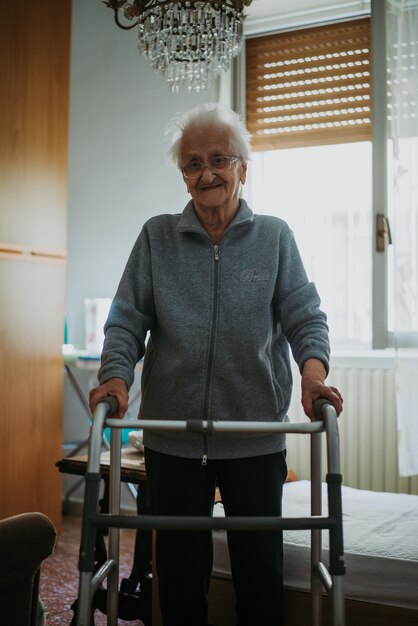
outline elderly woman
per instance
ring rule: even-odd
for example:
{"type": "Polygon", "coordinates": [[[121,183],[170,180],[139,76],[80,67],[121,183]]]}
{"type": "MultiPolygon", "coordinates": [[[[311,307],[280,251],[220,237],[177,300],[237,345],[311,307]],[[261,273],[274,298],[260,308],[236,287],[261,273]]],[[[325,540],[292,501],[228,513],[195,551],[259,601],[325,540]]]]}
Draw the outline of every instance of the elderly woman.
{"type": "MultiPolygon", "coordinates": [[[[293,236],[287,224],[278,218],[254,214],[238,193],[246,181],[249,152],[249,134],[236,113],[206,104],[176,119],[169,156],[179,168],[191,198],[182,213],[151,218],[143,228],[129,258],[105,326],[105,339],[98,387],[91,392],[91,411],[106,394],[118,398],[120,419],[125,414],[136,363],[144,356],[140,417],[150,419],[266,421],[286,421],[292,389],[289,346],[302,374],[302,402],[306,415],[314,420],[313,403],[318,397],[327,397],[340,413],[343,403],[339,391],[325,384],[329,360],[328,328],[315,286],[307,279],[293,236]]],[[[227,516],[272,516],[281,515],[282,486],[286,478],[285,437],[280,434],[201,435],[195,432],[157,431],[144,432],[145,458],[152,513],[163,515],[212,515],[215,487],[219,487],[227,516]]],[[[163,626],[207,626],[207,596],[212,563],[211,531],[158,531],[156,556],[163,626]]],[[[237,625],[281,625],[282,554],[282,534],[278,532],[228,532],[228,542],[236,597],[237,625]]]]}

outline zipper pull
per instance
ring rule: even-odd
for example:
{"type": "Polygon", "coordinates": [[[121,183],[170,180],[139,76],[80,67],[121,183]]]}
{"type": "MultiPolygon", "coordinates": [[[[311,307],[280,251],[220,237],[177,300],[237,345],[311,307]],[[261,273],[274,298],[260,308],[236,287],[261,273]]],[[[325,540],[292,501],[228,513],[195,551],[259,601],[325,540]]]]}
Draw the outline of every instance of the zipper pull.
{"type": "Polygon", "coordinates": [[[202,459],[201,465],[203,466],[207,466],[207,454],[203,454],[202,459]]]}
{"type": "Polygon", "coordinates": [[[213,249],[214,251],[214,255],[215,261],[219,261],[219,245],[214,245],[213,249]]]}

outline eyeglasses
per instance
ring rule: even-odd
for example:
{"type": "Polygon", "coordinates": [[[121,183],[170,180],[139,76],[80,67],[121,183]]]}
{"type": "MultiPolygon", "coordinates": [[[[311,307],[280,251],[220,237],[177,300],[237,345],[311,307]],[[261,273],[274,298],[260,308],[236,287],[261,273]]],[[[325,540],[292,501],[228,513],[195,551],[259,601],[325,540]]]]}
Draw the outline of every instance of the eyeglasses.
{"type": "Polygon", "coordinates": [[[202,176],[204,170],[207,166],[213,174],[231,169],[233,163],[234,163],[240,159],[240,157],[234,156],[217,156],[210,159],[209,162],[202,162],[196,159],[192,160],[186,166],[182,166],[181,170],[184,176],[189,179],[196,179],[202,176]]]}

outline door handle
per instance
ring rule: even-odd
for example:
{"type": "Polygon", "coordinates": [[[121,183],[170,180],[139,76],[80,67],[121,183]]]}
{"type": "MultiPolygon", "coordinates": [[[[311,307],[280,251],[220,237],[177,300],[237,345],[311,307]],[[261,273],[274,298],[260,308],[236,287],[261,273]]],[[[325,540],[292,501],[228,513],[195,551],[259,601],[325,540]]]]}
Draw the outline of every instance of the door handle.
{"type": "Polygon", "coordinates": [[[383,214],[376,214],[376,252],[384,252],[386,245],[392,245],[392,240],[390,226],[388,218],[383,214]]]}

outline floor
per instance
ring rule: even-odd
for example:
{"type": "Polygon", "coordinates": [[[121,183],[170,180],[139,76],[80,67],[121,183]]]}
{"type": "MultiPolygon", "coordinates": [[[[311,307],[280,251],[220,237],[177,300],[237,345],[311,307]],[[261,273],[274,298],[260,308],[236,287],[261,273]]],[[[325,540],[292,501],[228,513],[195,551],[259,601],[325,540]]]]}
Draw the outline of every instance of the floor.
{"type": "MultiPolygon", "coordinates": [[[[62,519],[62,529],[58,538],[55,553],[44,562],[41,573],[40,596],[44,605],[46,615],[45,622],[46,626],[69,626],[74,614],[70,607],[78,595],[78,557],[80,537],[81,521],[78,516],[65,515],[62,519]]],[[[121,577],[127,577],[131,571],[135,532],[134,530],[122,530],[120,542],[120,571],[121,577]]],[[[96,609],[94,619],[94,626],[106,626],[106,616],[96,609]]],[[[140,620],[130,621],[118,620],[118,626],[143,624],[140,620]]]]}

